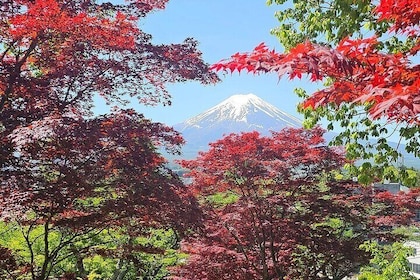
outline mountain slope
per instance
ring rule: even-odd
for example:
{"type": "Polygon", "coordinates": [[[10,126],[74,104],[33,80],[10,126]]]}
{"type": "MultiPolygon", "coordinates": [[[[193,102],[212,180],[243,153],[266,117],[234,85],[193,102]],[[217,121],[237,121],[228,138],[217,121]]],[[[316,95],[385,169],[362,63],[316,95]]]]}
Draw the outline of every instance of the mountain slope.
{"type": "Polygon", "coordinates": [[[244,95],[234,95],[224,101],[204,112],[181,123],[174,126],[174,128],[182,133],[187,142],[186,149],[197,149],[201,150],[206,149],[209,142],[213,142],[227,134],[242,132],[257,131],[264,135],[268,135],[270,130],[278,131],[286,127],[301,127],[302,123],[299,119],[284,112],[253,94],[248,94],[244,95]]]}
{"type": "MultiPolygon", "coordinates": [[[[203,151],[208,149],[208,143],[213,142],[228,134],[242,132],[257,131],[264,135],[269,135],[271,131],[278,131],[286,127],[302,127],[302,123],[299,119],[284,112],[253,94],[248,94],[244,95],[234,95],[222,102],[206,111],[183,122],[174,126],[177,131],[181,132],[184,138],[187,142],[183,149],[183,158],[193,158],[197,155],[198,151],[203,151]]],[[[399,150],[403,155],[402,163],[409,167],[413,167],[420,168],[420,160],[412,155],[406,152],[404,145],[399,145],[399,150]]],[[[338,134],[330,131],[325,134],[326,141],[328,142],[338,134]]],[[[390,145],[397,147],[397,143],[390,142],[390,145]]]]}

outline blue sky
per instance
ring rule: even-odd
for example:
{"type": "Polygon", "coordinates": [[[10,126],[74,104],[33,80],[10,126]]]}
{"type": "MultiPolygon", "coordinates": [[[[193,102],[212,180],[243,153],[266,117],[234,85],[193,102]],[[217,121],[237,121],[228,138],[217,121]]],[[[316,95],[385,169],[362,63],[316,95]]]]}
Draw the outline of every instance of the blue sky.
{"type": "MultiPolygon", "coordinates": [[[[237,52],[245,52],[250,51],[261,42],[265,42],[269,47],[281,51],[282,49],[276,38],[269,31],[278,24],[274,14],[281,6],[267,6],[263,0],[205,0],[170,0],[166,9],[154,12],[141,22],[140,27],[143,31],[152,34],[154,43],[178,43],[189,37],[195,38],[199,43],[199,48],[202,52],[204,60],[211,64],[219,61],[237,52]]],[[[294,87],[301,86],[314,90],[315,86],[309,83],[306,79],[291,81],[285,78],[279,81],[277,75],[265,75],[257,76],[245,73],[224,75],[220,73],[222,81],[218,84],[205,86],[195,82],[191,82],[167,85],[172,97],[172,106],[162,106],[148,107],[140,105],[135,100],[130,106],[154,121],[163,122],[169,125],[173,125],[194,116],[219,103],[234,94],[254,93],[284,111],[301,118],[296,111],[296,106],[299,100],[293,93],[294,87]]],[[[103,104],[97,103],[96,113],[104,113],[106,108],[103,104]]]]}

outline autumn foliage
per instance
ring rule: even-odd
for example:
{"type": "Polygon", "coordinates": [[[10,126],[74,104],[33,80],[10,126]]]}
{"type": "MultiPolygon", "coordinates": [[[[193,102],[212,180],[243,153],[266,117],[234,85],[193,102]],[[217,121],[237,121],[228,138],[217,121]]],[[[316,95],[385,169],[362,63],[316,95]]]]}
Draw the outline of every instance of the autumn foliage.
{"type": "Polygon", "coordinates": [[[183,279],[326,279],[341,279],[362,264],[368,262],[369,256],[359,249],[359,245],[373,237],[383,241],[392,240],[389,230],[394,226],[408,223],[413,216],[412,208],[416,206],[416,193],[397,196],[387,193],[374,194],[371,187],[364,187],[352,181],[334,179],[332,171],[341,168],[345,161],[341,150],[325,146],[323,138],[323,130],[318,127],[312,130],[288,129],[273,133],[271,137],[263,137],[256,132],[230,135],[210,145],[210,151],[201,153],[196,160],[182,161],[182,165],[192,171],[187,175],[193,179],[192,188],[203,203],[206,220],[204,233],[186,240],[180,248],[191,254],[186,264],[176,269],[176,275],[183,279]],[[216,202],[212,197],[222,194],[234,199],[216,202]]]}
{"type": "Polygon", "coordinates": [[[332,104],[339,106],[345,103],[364,105],[371,104],[367,110],[370,117],[374,119],[384,118],[393,121],[419,125],[420,99],[418,92],[420,81],[419,65],[410,60],[417,55],[420,48],[419,29],[420,12],[418,8],[418,1],[393,0],[381,0],[374,11],[379,21],[391,21],[389,32],[406,37],[411,43],[407,49],[394,53],[381,52],[381,39],[374,36],[366,38],[356,38],[346,37],[334,48],[306,41],[292,48],[288,53],[280,54],[262,44],[258,45],[251,53],[235,54],[229,59],[213,65],[215,71],[224,70],[232,72],[245,70],[252,73],[261,73],[272,72],[281,76],[288,75],[290,79],[300,78],[304,75],[308,75],[312,81],[324,81],[328,76],[333,82],[325,88],[313,93],[302,104],[304,108],[315,108],[332,104]]]}
{"type": "Polygon", "coordinates": [[[161,124],[153,123],[132,111],[123,111],[113,114],[99,117],[91,120],[67,118],[51,119],[51,123],[44,127],[25,128],[17,129],[17,135],[13,142],[19,154],[15,159],[13,169],[3,171],[3,175],[10,179],[2,182],[0,205],[2,217],[16,219],[22,224],[48,224],[62,226],[78,232],[88,228],[103,227],[124,224],[126,219],[140,219],[136,223],[141,224],[146,228],[157,224],[171,224],[176,228],[181,229],[182,221],[178,216],[194,218],[190,213],[182,213],[183,203],[188,201],[188,194],[179,179],[164,165],[166,161],[154,148],[157,143],[167,147],[168,151],[176,151],[183,142],[182,138],[171,129],[161,124]],[[26,213],[33,213],[30,217],[26,218],[26,213]]]}

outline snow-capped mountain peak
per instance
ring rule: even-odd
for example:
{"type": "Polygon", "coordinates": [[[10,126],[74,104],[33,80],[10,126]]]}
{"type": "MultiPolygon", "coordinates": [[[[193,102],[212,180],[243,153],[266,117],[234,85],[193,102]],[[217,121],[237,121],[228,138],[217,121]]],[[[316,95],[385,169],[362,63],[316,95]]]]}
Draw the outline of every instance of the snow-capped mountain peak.
{"type": "Polygon", "coordinates": [[[296,127],[302,126],[300,120],[282,111],[253,94],[249,94],[242,94],[234,95],[203,113],[191,118],[183,123],[187,126],[193,126],[198,127],[200,123],[204,122],[207,126],[213,123],[218,123],[226,121],[233,122],[239,122],[248,123],[252,126],[259,126],[260,124],[253,122],[252,117],[258,114],[263,114],[274,119],[279,122],[284,122],[285,126],[296,127]]]}
{"type": "Polygon", "coordinates": [[[245,95],[234,95],[224,101],[218,105],[214,107],[208,111],[215,111],[219,110],[221,114],[219,114],[220,119],[229,119],[238,121],[242,121],[246,122],[247,121],[246,117],[252,107],[262,103],[260,98],[253,94],[247,94],[245,95]]]}
{"type": "Polygon", "coordinates": [[[174,126],[176,130],[180,131],[187,143],[187,146],[193,146],[205,148],[209,142],[213,142],[230,133],[257,131],[264,135],[270,134],[270,131],[278,131],[286,127],[302,127],[301,121],[295,117],[284,112],[253,94],[239,94],[232,96],[215,106],[206,111],[179,124],[174,126]]]}

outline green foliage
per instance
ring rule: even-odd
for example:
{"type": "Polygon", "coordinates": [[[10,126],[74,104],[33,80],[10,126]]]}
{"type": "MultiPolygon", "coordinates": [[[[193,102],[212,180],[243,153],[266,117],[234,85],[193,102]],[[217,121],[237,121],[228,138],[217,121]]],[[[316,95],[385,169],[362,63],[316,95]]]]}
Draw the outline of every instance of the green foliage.
{"type": "Polygon", "coordinates": [[[236,193],[227,191],[228,192],[218,192],[214,194],[210,195],[206,197],[206,201],[208,202],[215,207],[223,207],[230,204],[235,203],[239,198],[239,197],[236,193]]]}
{"type": "Polygon", "coordinates": [[[179,247],[179,238],[173,230],[157,229],[159,230],[150,230],[150,234],[147,236],[139,237],[135,242],[143,246],[147,246],[164,250],[164,254],[154,254],[140,253],[135,255],[135,256],[139,262],[142,273],[146,279],[165,279],[169,274],[167,267],[175,266],[186,259],[187,255],[178,251],[179,247]]]}
{"type": "Polygon", "coordinates": [[[399,168],[398,168],[394,166],[388,166],[384,171],[384,178],[388,179],[394,182],[401,182],[404,186],[411,187],[418,187],[420,183],[420,175],[419,171],[412,168],[407,168],[403,166],[399,168]]]}
{"type": "Polygon", "coordinates": [[[394,229],[393,232],[396,236],[400,236],[405,240],[413,241],[417,241],[420,242],[420,230],[417,226],[413,225],[409,226],[401,226],[394,229]]]}
{"type": "MultiPolygon", "coordinates": [[[[396,128],[392,129],[389,124],[379,121],[373,121],[365,114],[365,110],[370,106],[357,106],[344,104],[339,107],[332,104],[325,107],[319,107],[316,109],[298,109],[305,116],[304,125],[309,128],[318,124],[322,118],[328,121],[327,130],[333,130],[338,127],[340,132],[329,144],[336,146],[342,146],[346,148],[346,158],[355,163],[364,163],[357,168],[351,168],[350,164],[345,167],[351,172],[353,176],[358,176],[361,183],[368,184],[380,178],[386,177],[387,178],[391,175],[387,170],[399,164],[401,153],[401,148],[395,148],[388,143],[387,139],[396,133],[396,128]]],[[[398,177],[403,181],[407,174],[401,173],[395,176],[390,177],[398,177]]],[[[409,149],[416,150],[417,148],[411,146],[418,144],[413,142],[412,145],[408,145],[409,149]]],[[[406,135],[410,141],[414,141],[412,135],[406,135]]]]}
{"type": "Polygon", "coordinates": [[[280,23],[280,26],[272,30],[272,34],[278,37],[279,41],[287,50],[308,39],[320,42],[329,42],[336,43],[348,36],[352,36],[361,37],[366,32],[374,30],[381,34],[387,30],[388,23],[375,23],[375,18],[371,13],[374,6],[370,1],[362,0],[296,0],[292,2],[285,0],[268,0],[266,4],[271,5],[275,4],[279,5],[283,5],[282,9],[275,14],[280,23]],[[292,7],[285,6],[292,3],[292,7]]]}
{"type": "Polygon", "coordinates": [[[418,170],[412,169],[405,169],[407,170],[403,170],[405,177],[404,175],[403,182],[402,180],[403,185],[410,187],[419,187],[420,185],[420,173],[418,170]]]}
{"type": "Polygon", "coordinates": [[[392,53],[404,52],[410,50],[415,43],[414,38],[408,38],[405,40],[398,36],[391,36],[387,31],[390,27],[392,23],[387,21],[377,21],[378,17],[373,11],[376,5],[372,1],[362,0],[296,0],[292,1],[284,0],[267,0],[267,5],[272,5],[276,4],[281,6],[281,10],[277,11],[275,15],[281,25],[274,29],[270,32],[277,37],[286,50],[287,50],[306,40],[323,44],[336,44],[341,40],[347,37],[362,38],[368,34],[375,35],[383,40],[378,46],[380,50],[392,53]]]}
{"type": "Polygon", "coordinates": [[[365,242],[360,248],[372,254],[372,258],[370,264],[372,265],[362,268],[361,273],[358,279],[361,280],[412,280],[416,279],[414,276],[410,275],[410,269],[407,257],[413,254],[413,249],[402,244],[403,243],[396,242],[390,245],[384,245],[382,246],[375,242],[365,242]]]}
{"type": "Polygon", "coordinates": [[[402,148],[399,146],[393,146],[387,141],[390,137],[395,135],[399,132],[401,140],[405,140],[406,144],[405,150],[417,157],[420,155],[419,151],[420,147],[417,140],[420,136],[420,132],[419,127],[411,125],[400,127],[404,124],[399,124],[391,125],[382,121],[375,121],[368,117],[365,113],[369,106],[357,106],[344,104],[339,107],[331,104],[329,106],[317,108],[316,110],[308,109],[299,109],[304,114],[306,127],[311,127],[317,124],[321,119],[325,119],[329,122],[327,126],[328,130],[334,130],[334,128],[339,127],[340,131],[339,135],[334,138],[330,144],[333,145],[346,147],[347,154],[347,158],[352,161],[364,162],[366,164],[355,175],[363,174],[372,179],[379,178],[397,178],[402,181],[407,180],[406,185],[413,186],[417,183],[414,179],[414,174],[411,172],[406,173],[402,172],[392,175],[389,170],[400,164],[402,148]]]}
{"type": "MultiPolygon", "coordinates": [[[[38,226],[22,227],[16,223],[8,223],[0,222],[0,245],[11,250],[19,263],[22,264],[34,263],[34,266],[41,267],[44,262],[45,256],[45,238],[47,238],[50,252],[55,250],[60,242],[61,234],[57,231],[51,231],[46,235],[43,226],[38,226]]],[[[57,269],[63,268],[61,263],[57,267],[57,269]]],[[[69,251],[63,251],[62,254],[67,254],[69,251]]]]}
{"type": "MultiPolygon", "coordinates": [[[[173,266],[184,260],[188,256],[178,252],[178,236],[173,230],[165,229],[151,229],[146,233],[132,241],[132,246],[140,245],[146,248],[150,248],[151,253],[137,252],[131,254],[129,260],[122,255],[117,259],[113,253],[121,245],[127,243],[128,236],[121,229],[115,230],[110,229],[99,232],[83,238],[75,239],[73,243],[59,251],[58,261],[52,270],[51,277],[58,277],[64,272],[82,276],[83,275],[89,280],[110,279],[117,274],[124,274],[127,279],[134,279],[139,275],[148,279],[165,279],[169,274],[167,267],[173,266]],[[77,265],[78,257],[83,263],[83,272],[79,271],[77,265]],[[88,253],[85,248],[90,248],[88,253]]],[[[23,266],[34,261],[34,267],[39,267],[43,264],[45,255],[45,232],[43,226],[24,227],[17,224],[0,222],[0,246],[10,249],[18,263],[23,266]]],[[[49,251],[55,251],[66,236],[59,231],[55,230],[48,233],[48,241],[49,251]]],[[[16,271],[16,279],[26,279],[27,274],[16,271]]]]}
{"type": "MultiPolygon", "coordinates": [[[[306,40],[323,45],[328,45],[334,47],[344,38],[362,38],[373,35],[379,37],[379,42],[376,47],[381,52],[393,54],[410,52],[417,42],[416,37],[393,35],[387,32],[392,25],[392,21],[378,20],[379,15],[374,12],[377,2],[362,0],[267,0],[267,5],[279,5],[280,10],[275,14],[279,22],[279,27],[272,30],[272,34],[276,36],[287,51],[306,40]]],[[[329,121],[327,126],[330,131],[340,126],[342,130],[331,144],[346,146],[348,160],[370,161],[372,166],[365,166],[359,170],[353,170],[354,175],[359,177],[360,182],[367,184],[390,174],[383,174],[384,169],[392,165],[398,165],[401,149],[391,146],[388,142],[389,137],[398,133],[401,139],[407,141],[406,150],[416,156],[420,156],[420,146],[417,140],[420,136],[420,128],[414,124],[400,123],[393,127],[383,120],[373,120],[367,116],[366,112],[373,104],[367,103],[359,106],[344,104],[339,106],[331,104],[315,108],[297,108],[304,116],[304,124],[306,128],[314,127],[321,119],[329,121]]],[[[303,89],[299,89],[294,92],[303,99],[309,96],[303,89]]],[[[325,87],[334,81],[329,77],[324,77],[325,87]]],[[[399,174],[403,181],[407,177],[403,174],[399,174]]]]}
{"type": "Polygon", "coordinates": [[[95,255],[91,257],[84,260],[84,264],[86,269],[88,272],[87,278],[90,280],[111,279],[110,278],[113,274],[114,271],[117,266],[117,262],[114,260],[106,258],[100,255],[95,255]]]}

